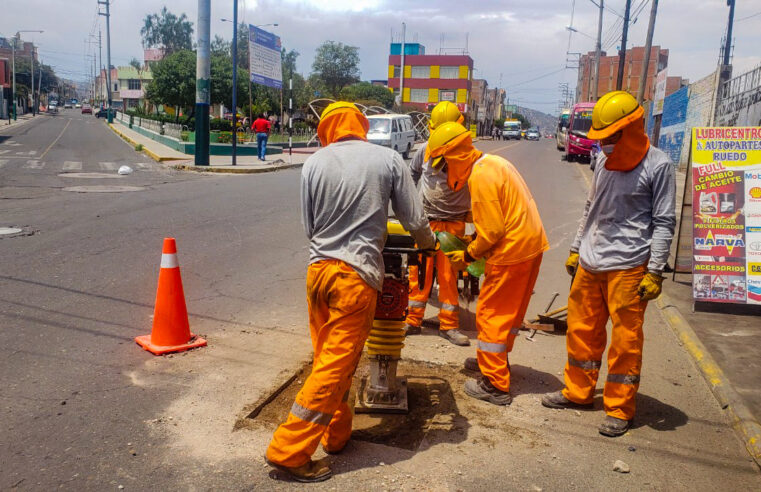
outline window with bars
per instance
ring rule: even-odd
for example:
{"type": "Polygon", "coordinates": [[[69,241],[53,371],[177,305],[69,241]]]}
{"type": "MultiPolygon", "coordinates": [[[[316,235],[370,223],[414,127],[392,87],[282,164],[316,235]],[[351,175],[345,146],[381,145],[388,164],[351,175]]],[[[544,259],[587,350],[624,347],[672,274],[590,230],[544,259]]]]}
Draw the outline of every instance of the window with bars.
{"type": "Polygon", "coordinates": [[[424,103],[428,102],[428,97],[429,93],[428,89],[414,89],[414,88],[410,90],[410,102],[424,103]]]}
{"type": "Polygon", "coordinates": [[[411,66],[411,78],[416,79],[426,79],[430,78],[430,66],[411,66]]]}
{"type": "Polygon", "coordinates": [[[441,66],[439,73],[439,78],[444,79],[459,79],[459,66],[441,66]]]}
{"type": "Polygon", "coordinates": [[[141,81],[137,79],[129,79],[128,82],[128,89],[131,90],[137,90],[141,89],[141,81]]]}

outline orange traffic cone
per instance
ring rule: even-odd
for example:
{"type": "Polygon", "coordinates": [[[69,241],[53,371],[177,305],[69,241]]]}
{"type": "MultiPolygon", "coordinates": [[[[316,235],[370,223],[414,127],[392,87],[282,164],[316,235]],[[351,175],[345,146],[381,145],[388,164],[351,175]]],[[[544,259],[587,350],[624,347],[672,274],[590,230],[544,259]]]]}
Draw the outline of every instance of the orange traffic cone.
{"type": "Polygon", "coordinates": [[[174,238],[165,238],[164,240],[152,330],[151,334],[136,337],[135,341],[146,350],[156,355],[186,350],[207,345],[206,339],[195,336],[190,332],[187,311],[177,255],[176,243],[174,238]]]}

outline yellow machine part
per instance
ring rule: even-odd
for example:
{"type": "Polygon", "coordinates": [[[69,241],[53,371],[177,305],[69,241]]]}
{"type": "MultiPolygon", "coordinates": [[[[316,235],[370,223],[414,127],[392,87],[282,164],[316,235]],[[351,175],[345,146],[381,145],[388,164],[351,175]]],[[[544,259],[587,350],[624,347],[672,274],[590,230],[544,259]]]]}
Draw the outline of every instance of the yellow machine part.
{"type": "Polygon", "coordinates": [[[401,358],[401,351],[404,345],[405,332],[404,329],[405,323],[402,321],[379,320],[375,319],[366,344],[368,355],[372,356],[377,355],[383,355],[397,358],[401,358]]]}
{"type": "Polygon", "coordinates": [[[387,223],[387,234],[405,235],[409,237],[410,233],[404,229],[404,228],[400,223],[395,221],[389,220],[387,223]]]}

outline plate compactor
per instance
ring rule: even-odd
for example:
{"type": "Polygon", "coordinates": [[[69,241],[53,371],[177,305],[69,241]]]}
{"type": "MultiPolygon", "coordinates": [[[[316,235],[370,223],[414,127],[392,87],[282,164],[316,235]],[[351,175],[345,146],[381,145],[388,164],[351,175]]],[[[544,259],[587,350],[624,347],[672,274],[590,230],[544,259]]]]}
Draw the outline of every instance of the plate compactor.
{"type": "Polygon", "coordinates": [[[407,313],[409,288],[408,275],[408,266],[418,266],[418,280],[422,290],[426,278],[425,261],[420,260],[426,252],[416,247],[413,238],[397,223],[389,221],[387,238],[383,251],[383,257],[385,269],[382,290],[378,295],[374,320],[366,345],[370,369],[369,377],[362,378],[357,394],[355,413],[408,413],[407,383],[406,378],[397,376],[397,365],[400,358],[405,336],[405,321],[407,313]]]}

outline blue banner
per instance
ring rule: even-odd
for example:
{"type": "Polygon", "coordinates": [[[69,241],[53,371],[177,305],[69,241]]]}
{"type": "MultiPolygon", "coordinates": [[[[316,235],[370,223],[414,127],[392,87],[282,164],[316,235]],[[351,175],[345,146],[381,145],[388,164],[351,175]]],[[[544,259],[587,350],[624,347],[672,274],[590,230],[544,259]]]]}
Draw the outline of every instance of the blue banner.
{"type": "Polygon", "coordinates": [[[282,71],[281,42],[279,37],[272,33],[263,30],[252,25],[249,25],[249,59],[251,75],[251,82],[280,89],[282,86],[282,71]]]}

